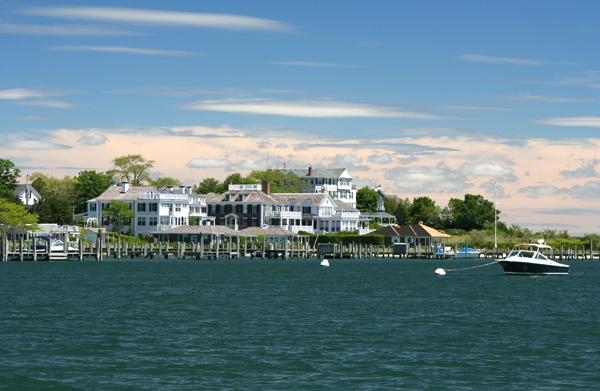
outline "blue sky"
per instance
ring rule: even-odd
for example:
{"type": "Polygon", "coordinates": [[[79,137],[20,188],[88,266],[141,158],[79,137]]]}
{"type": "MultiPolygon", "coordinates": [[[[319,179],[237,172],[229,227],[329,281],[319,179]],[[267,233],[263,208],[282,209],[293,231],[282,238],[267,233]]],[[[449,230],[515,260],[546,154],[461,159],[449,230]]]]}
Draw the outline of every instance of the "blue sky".
{"type": "Polygon", "coordinates": [[[467,1],[301,1],[144,1],[28,2],[0,1],[0,136],[2,157],[11,159],[26,173],[40,171],[54,176],[75,175],[82,169],[107,170],[113,157],[135,152],[155,161],[156,175],[169,175],[191,184],[209,176],[223,178],[230,173],[270,167],[347,167],[359,186],[381,184],[386,192],[406,197],[429,195],[441,206],[468,192],[493,198],[494,183],[503,221],[531,228],[567,229],[571,233],[600,232],[598,167],[600,66],[596,48],[600,33],[597,21],[600,5],[593,1],[499,2],[467,1]]]}

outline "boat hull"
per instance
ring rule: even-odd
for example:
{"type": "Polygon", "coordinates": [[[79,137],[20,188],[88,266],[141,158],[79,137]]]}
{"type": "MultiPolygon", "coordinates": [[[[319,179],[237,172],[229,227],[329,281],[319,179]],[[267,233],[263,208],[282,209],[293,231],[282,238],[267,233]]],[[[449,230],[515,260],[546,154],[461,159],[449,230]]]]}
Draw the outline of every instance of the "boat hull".
{"type": "Polygon", "coordinates": [[[547,264],[528,262],[502,260],[498,262],[500,263],[504,270],[505,274],[568,274],[569,267],[570,266],[556,263],[554,264],[547,264]]]}

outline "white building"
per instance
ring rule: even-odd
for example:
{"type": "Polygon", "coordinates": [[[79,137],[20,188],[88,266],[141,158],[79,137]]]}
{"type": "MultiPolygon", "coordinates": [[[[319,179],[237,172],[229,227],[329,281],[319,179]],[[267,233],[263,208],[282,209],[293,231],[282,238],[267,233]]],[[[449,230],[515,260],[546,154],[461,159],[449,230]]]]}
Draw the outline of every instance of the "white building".
{"type": "Polygon", "coordinates": [[[31,184],[21,184],[16,187],[14,191],[17,197],[19,198],[23,205],[28,206],[32,206],[38,203],[41,199],[41,195],[37,191],[31,184]]]}
{"type": "Polygon", "coordinates": [[[352,207],[356,207],[356,185],[353,185],[353,178],[345,168],[327,169],[319,169],[308,167],[308,169],[284,169],[283,172],[289,172],[294,174],[303,180],[304,184],[303,192],[310,193],[327,193],[333,198],[344,202],[351,205],[352,207]]]}
{"type": "Polygon", "coordinates": [[[182,186],[170,189],[157,189],[151,186],[131,186],[127,183],[112,186],[99,196],[87,202],[87,214],[88,222],[94,221],[101,227],[110,226],[109,218],[104,213],[112,201],[119,201],[129,204],[134,213],[131,223],[123,229],[133,235],[147,234],[154,231],[163,230],[188,225],[192,222],[196,224],[209,224],[213,220],[207,217],[207,206],[205,200],[202,196],[192,193],[191,187],[182,186]]]}
{"type": "Polygon", "coordinates": [[[269,183],[261,185],[230,185],[229,190],[225,193],[213,196],[207,201],[208,207],[208,215],[214,218],[218,225],[225,225],[236,230],[251,227],[277,227],[294,232],[303,231],[313,233],[320,233],[358,230],[360,212],[349,204],[334,199],[327,193],[269,193],[269,183]]]}
{"type": "Polygon", "coordinates": [[[271,219],[271,225],[280,227],[295,232],[303,231],[313,233],[331,233],[343,231],[356,231],[359,227],[359,223],[360,211],[351,205],[332,198],[328,193],[275,193],[271,196],[280,202],[281,211],[273,211],[271,219]]]}

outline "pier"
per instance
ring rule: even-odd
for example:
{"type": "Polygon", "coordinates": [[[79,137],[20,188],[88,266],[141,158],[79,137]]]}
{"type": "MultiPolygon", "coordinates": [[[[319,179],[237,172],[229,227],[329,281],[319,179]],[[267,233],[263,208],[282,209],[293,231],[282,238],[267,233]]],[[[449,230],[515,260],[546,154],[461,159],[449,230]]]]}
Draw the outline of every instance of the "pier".
{"type": "MultiPolygon", "coordinates": [[[[169,259],[180,260],[241,259],[302,259],[317,258],[350,259],[427,259],[454,258],[438,254],[429,246],[409,246],[405,247],[376,245],[328,243],[313,243],[309,237],[286,232],[251,230],[245,232],[232,230],[226,227],[206,226],[202,228],[185,226],[175,230],[158,233],[151,241],[132,243],[118,236],[99,229],[92,232],[88,231],[75,241],[69,239],[68,235],[59,238],[64,245],[61,249],[51,249],[49,244],[44,247],[39,246],[38,237],[34,234],[12,237],[6,234],[0,234],[0,258],[1,262],[16,261],[79,261],[90,260],[101,262],[107,258],[116,260],[127,259],[169,259]]],[[[573,260],[600,260],[600,250],[593,251],[590,247],[557,248],[553,259],[566,261],[573,260]]],[[[480,249],[479,259],[503,259],[511,250],[507,248],[494,249],[480,249]]]]}

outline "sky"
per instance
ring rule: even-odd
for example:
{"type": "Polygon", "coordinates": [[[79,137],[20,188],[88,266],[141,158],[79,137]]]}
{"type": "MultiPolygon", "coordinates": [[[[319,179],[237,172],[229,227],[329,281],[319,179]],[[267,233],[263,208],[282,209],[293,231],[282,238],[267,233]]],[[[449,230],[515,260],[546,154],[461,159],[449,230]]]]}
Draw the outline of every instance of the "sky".
{"type": "Polygon", "coordinates": [[[57,177],[74,176],[83,170],[107,171],[117,155],[138,154],[154,162],[153,175],[174,177],[186,184],[196,184],[208,176],[222,180],[231,173],[272,168],[347,168],[358,187],[381,185],[384,192],[406,198],[429,196],[442,208],[452,199],[475,193],[497,203],[501,221],[537,231],[545,229],[566,230],[571,234],[600,233],[600,51],[599,1],[359,1],[347,0],[259,1],[237,0],[215,1],[0,1],[0,157],[14,162],[24,175],[39,172],[57,177]]]}

